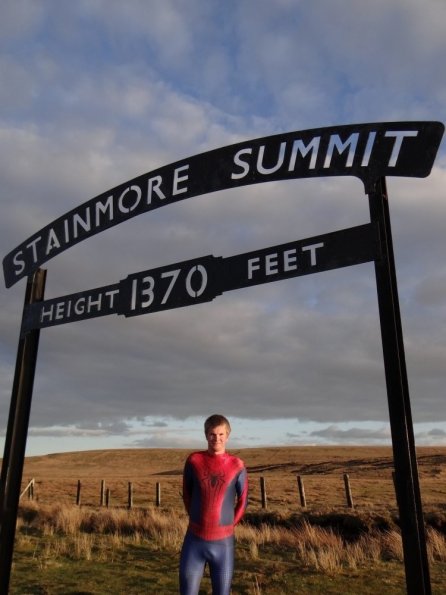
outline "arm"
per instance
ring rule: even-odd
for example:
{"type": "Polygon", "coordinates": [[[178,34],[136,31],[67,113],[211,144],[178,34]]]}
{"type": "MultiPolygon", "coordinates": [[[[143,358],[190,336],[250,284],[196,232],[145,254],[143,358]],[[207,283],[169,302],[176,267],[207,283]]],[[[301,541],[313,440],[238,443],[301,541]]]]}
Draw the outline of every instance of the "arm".
{"type": "Polygon", "coordinates": [[[246,468],[243,468],[237,477],[236,486],[237,502],[235,507],[234,518],[234,526],[243,518],[244,513],[247,506],[248,492],[248,480],[246,468]]]}
{"type": "Polygon", "coordinates": [[[192,466],[188,458],[184,466],[183,475],[183,493],[182,495],[185,508],[189,515],[190,509],[192,492],[193,478],[192,476],[193,472],[192,466]]]}

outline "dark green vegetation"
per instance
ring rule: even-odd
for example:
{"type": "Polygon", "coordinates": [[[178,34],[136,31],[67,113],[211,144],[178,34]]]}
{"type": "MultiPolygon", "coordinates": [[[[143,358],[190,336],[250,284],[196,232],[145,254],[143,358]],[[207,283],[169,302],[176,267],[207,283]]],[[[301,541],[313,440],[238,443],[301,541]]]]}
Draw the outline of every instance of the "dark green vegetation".
{"type": "MultiPolygon", "coordinates": [[[[93,552],[91,560],[77,559],[71,555],[62,555],[55,557],[45,557],[45,547],[52,539],[43,539],[36,536],[30,538],[27,544],[19,546],[15,559],[10,594],[80,595],[85,594],[159,594],[178,593],[177,572],[177,553],[160,549],[156,544],[148,543],[137,545],[128,542],[116,547],[109,539],[93,552]]],[[[356,569],[339,569],[334,572],[320,571],[304,567],[297,562],[295,553],[292,548],[260,547],[258,559],[253,560],[248,545],[239,543],[233,589],[234,595],[253,594],[341,594],[346,595],[371,594],[399,595],[405,593],[403,564],[394,561],[382,562],[356,569]]],[[[432,570],[433,595],[446,594],[446,563],[434,563],[432,570]]],[[[211,593],[209,577],[205,577],[202,584],[202,593],[211,593]]]]}

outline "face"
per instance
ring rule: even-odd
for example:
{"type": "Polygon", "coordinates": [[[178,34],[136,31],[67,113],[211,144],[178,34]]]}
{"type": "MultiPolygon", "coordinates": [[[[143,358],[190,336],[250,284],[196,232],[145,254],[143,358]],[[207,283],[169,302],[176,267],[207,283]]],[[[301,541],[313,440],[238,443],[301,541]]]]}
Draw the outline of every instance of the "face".
{"type": "Polygon", "coordinates": [[[223,454],[225,451],[227,441],[229,437],[229,433],[227,428],[225,424],[210,429],[206,435],[206,437],[208,444],[208,452],[212,454],[223,454]]]}

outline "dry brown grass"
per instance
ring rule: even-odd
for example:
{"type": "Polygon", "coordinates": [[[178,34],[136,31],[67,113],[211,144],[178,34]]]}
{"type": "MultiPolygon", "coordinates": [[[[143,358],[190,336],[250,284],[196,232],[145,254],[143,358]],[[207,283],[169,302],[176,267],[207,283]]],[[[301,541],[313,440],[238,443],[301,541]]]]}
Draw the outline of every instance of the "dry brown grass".
{"type": "MultiPolygon", "coordinates": [[[[345,509],[346,503],[342,473],[349,474],[355,509],[362,511],[397,510],[392,476],[393,461],[390,447],[281,447],[232,451],[243,458],[248,468],[250,480],[249,510],[261,508],[259,477],[264,476],[267,485],[269,510],[285,512],[300,510],[296,476],[301,475],[304,481],[308,509],[316,511],[345,509]]],[[[155,483],[160,482],[163,508],[181,510],[181,477],[184,460],[190,451],[179,449],[119,449],[115,450],[66,453],[26,458],[22,489],[33,476],[36,480],[35,496],[41,504],[57,503],[72,504],[75,500],[78,479],[82,482],[81,501],[83,505],[95,506],[99,504],[101,479],[111,491],[111,505],[124,507],[127,503],[128,483],[132,481],[135,506],[147,506],[155,501],[155,483]]],[[[431,447],[417,449],[422,498],[425,510],[446,510],[446,448],[431,447]]]]}
{"type": "MultiPolygon", "coordinates": [[[[88,510],[66,505],[47,506],[32,504],[20,507],[20,530],[18,534],[18,545],[25,545],[29,530],[33,533],[39,532],[46,538],[44,547],[39,554],[39,562],[42,566],[63,556],[76,560],[90,560],[94,557],[100,560],[114,551],[129,544],[139,545],[150,542],[152,548],[170,552],[177,555],[181,546],[187,523],[185,515],[174,512],[165,512],[152,508],[143,510],[107,509],[88,510]]],[[[352,541],[347,541],[333,529],[313,525],[304,519],[290,523],[290,527],[260,523],[257,527],[244,522],[236,528],[236,540],[243,546],[241,556],[254,561],[267,557],[270,549],[291,552],[294,558],[302,567],[331,574],[339,572],[344,569],[354,569],[382,561],[403,561],[401,537],[397,530],[375,531],[362,534],[352,541]]],[[[446,541],[444,536],[430,527],[427,533],[430,564],[435,561],[446,561],[446,541]]]]}

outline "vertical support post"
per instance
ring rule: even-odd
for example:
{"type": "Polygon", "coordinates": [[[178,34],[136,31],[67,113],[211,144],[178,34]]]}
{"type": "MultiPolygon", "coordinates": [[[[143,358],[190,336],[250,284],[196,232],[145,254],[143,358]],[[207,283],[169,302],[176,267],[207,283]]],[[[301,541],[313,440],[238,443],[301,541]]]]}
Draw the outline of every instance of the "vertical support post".
{"type": "Polygon", "coordinates": [[[371,219],[378,227],[381,252],[381,258],[375,262],[375,268],[386,380],[395,472],[395,484],[402,536],[407,590],[408,595],[431,595],[431,590],[425,531],[422,510],[413,428],[398,295],[388,199],[385,178],[377,181],[372,191],[368,193],[371,219]]]}
{"type": "Polygon", "coordinates": [[[159,507],[161,506],[161,486],[160,482],[157,482],[156,485],[156,506],[159,507]]]}
{"type": "Polygon", "coordinates": [[[101,480],[100,495],[100,505],[101,507],[105,505],[105,480],[101,480]]]}
{"type": "Polygon", "coordinates": [[[266,478],[262,477],[260,479],[261,499],[262,504],[262,508],[265,509],[267,508],[267,499],[266,484],[265,479],[266,478]]]}
{"type": "Polygon", "coordinates": [[[22,325],[17,353],[16,364],[2,466],[0,492],[0,592],[8,593],[12,561],[17,516],[25,454],[38,349],[40,333],[40,329],[34,329],[26,333],[22,332],[27,306],[43,300],[47,270],[39,269],[28,279],[22,318],[22,325]]]}
{"type": "Polygon", "coordinates": [[[343,476],[344,481],[345,491],[346,496],[347,506],[352,509],[354,508],[352,495],[350,483],[349,479],[349,475],[345,472],[343,476]]]}
{"type": "Polygon", "coordinates": [[[306,506],[306,500],[304,484],[302,477],[299,474],[297,477],[297,481],[300,499],[301,506],[305,508],[306,506]]]}
{"type": "Polygon", "coordinates": [[[79,479],[77,483],[76,501],[76,505],[79,506],[81,505],[81,482],[79,479]]]}
{"type": "Polygon", "coordinates": [[[128,508],[129,510],[133,508],[133,486],[132,482],[128,482],[128,508]]]}

